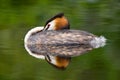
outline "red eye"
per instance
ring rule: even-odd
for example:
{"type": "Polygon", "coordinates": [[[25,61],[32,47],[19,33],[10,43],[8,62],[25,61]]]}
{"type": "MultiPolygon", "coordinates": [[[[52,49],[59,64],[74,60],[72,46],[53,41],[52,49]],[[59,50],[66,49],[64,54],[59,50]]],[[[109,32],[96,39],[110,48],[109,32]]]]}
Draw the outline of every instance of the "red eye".
{"type": "Polygon", "coordinates": [[[51,25],[49,24],[46,26],[49,27],[51,25]]]}
{"type": "Polygon", "coordinates": [[[50,24],[47,25],[45,30],[49,30],[48,29],[50,26],[50,24]]]}

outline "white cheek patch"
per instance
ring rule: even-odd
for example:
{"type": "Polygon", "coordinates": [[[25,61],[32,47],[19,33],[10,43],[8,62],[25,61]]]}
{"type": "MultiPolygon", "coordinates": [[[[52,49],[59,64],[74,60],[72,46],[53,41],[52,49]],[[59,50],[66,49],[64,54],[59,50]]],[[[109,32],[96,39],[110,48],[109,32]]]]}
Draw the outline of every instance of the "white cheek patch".
{"type": "MultiPolygon", "coordinates": [[[[48,29],[46,30],[55,30],[55,21],[50,22],[48,24],[50,25],[48,29]]],[[[47,27],[47,26],[46,25],[46,27],[47,27]]]]}
{"type": "Polygon", "coordinates": [[[56,56],[48,55],[47,57],[46,55],[46,59],[50,64],[54,65],[57,65],[56,58],[56,56]]]}
{"type": "Polygon", "coordinates": [[[36,27],[28,31],[29,32],[25,35],[24,42],[24,46],[26,50],[31,56],[41,59],[45,59],[46,58],[42,55],[38,55],[31,52],[27,45],[29,43],[27,41],[29,37],[30,37],[32,33],[34,33],[38,31],[40,31],[45,27],[40,26],[42,27],[36,27]]]}
{"type": "Polygon", "coordinates": [[[56,60],[56,56],[49,55],[51,60],[51,63],[55,65],[57,64],[56,60]]]}

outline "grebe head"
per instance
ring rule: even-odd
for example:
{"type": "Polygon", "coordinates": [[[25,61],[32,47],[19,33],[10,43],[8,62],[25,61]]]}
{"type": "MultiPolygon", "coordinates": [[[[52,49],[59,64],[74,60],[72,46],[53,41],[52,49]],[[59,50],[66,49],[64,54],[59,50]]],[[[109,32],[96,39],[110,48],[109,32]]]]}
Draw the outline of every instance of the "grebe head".
{"type": "Polygon", "coordinates": [[[69,23],[67,19],[64,15],[63,13],[60,13],[56,15],[47,21],[43,30],[58,30],[65,29],[69,29],[69,23]]]}
{"type": "Polygon", "coordinates": [[[69,64],[71,60],[71,57],[64,57],[58,56],[46,55],[45,58],[46,61],[50,64],[59,69],[66,69],[66,68],[69,64]]]}

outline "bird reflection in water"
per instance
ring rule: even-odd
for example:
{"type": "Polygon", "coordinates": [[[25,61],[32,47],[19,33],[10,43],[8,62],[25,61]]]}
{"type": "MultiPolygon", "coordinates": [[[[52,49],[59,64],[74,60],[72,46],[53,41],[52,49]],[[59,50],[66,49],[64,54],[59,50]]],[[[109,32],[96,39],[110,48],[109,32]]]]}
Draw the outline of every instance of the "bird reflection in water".
{"type": "Polygon", "coordinates": [[[78,56],[95,48],[103,47],[105,45],[106,41],[106,39],[102,36],[99,37],[88,32],[79,30],[70,30],[70,26],[68,21],[66,17],[65,17],[63,13],[59,13],[47,21],[44,27],[36,27],[28,31],[28,32],[25,36],[24,42],[25,48],[29,54],[35,57],[40,59],[44,59],[49,63],[54,66],[60,69],[65,69],[69,64],[71,60],[71,56],[72,57],[78,56]]]}

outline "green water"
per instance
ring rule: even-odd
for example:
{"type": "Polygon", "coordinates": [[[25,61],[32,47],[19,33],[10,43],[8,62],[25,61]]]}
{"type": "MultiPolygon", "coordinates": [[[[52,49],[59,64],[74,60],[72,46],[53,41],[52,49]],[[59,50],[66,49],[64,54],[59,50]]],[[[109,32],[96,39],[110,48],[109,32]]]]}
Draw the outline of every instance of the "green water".
{"type": "Polygon", "coordinates": [[[41,1],[43,0],[0,0],[0,80],[120,80],[120,26],[120,2],[117,0],[63,0],[59,1],[55,0],[50,0],[52,1],[47,0],[41,1]],[[24,48],[24,42],[23,44],[24,37],[27,31],[32,28],[36,26],[44,25],[47,19],[60,12],[64,12],[67,18],[68,18],[71,25],[71,29],[79,29],[91,32],[92,33],[98,35],[104,35],[108,40],[107,39],[107,44],[104,48],[95,49],[87,53],[77,57],[72,58],[72,60],[70,64],[66,70],[62,71],[55,68],[47,63],[46,61],[37,59],[29,55],[24,48]]]}

